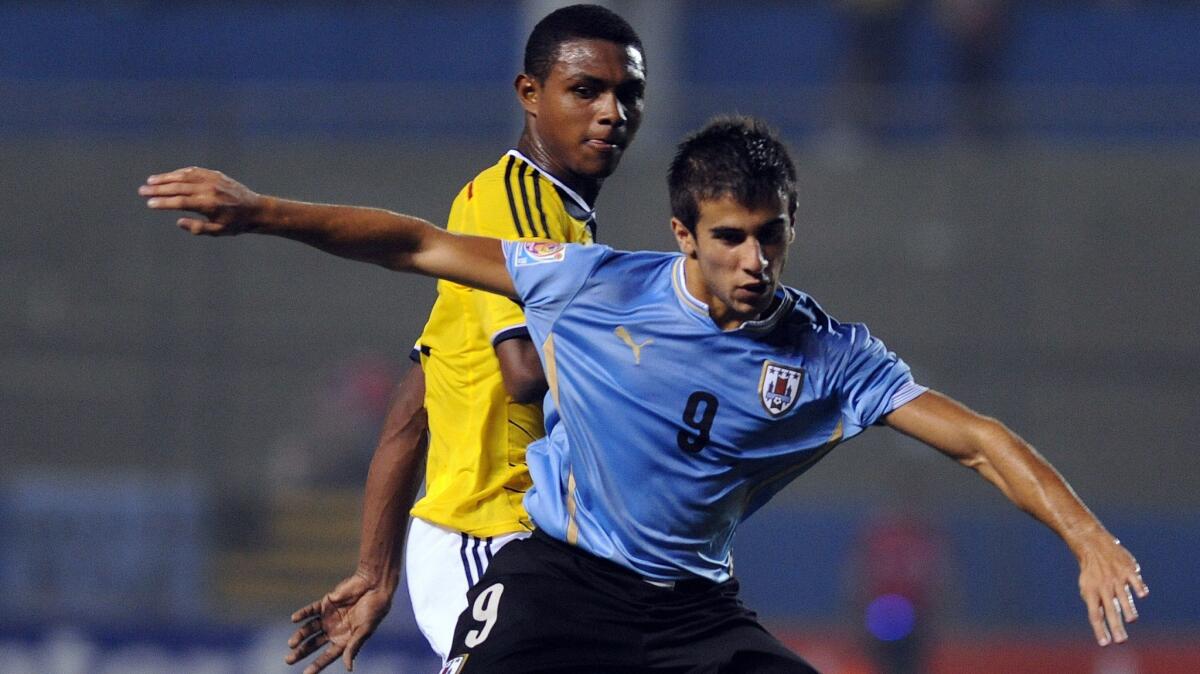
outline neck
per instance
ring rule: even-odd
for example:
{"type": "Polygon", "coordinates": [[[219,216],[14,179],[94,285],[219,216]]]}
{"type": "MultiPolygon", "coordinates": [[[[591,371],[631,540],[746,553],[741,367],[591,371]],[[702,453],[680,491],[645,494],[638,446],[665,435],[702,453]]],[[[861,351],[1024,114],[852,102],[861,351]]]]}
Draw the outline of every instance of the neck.
{"type": "Polygon", "coordinates": [[[707,287],[703,282],[697,261],[689,256],[684,258],[684,286],[692,297],[707,305],[710,318],[718,328],[724,331],[736,329],[744,322],[745,318],[732,316],[731,310],[718,299],[710,294],[707,287]]]}
{"type": "Polygon", "coordinates": [[[752,315],[739,314],[719,298],[710,292],[705,284],[696,259],[690,256],[685,256],[683,266],[684,286],[690,295],[707,306],[709,317],[717,327],[723,331],[729,331],[741,328],[745,323],[763,320],[777,310],[780,300],[777,294],[778,287],[773,291],[771,300],[764,310],[752,315]]]}
{"type": "Polygon", "coordinates": [[[517,144],[517,150],[534,162],[537,166],[574,191],[587,202],[588,206],[594,206],[604,179],[581,176],[567,169],[564,164],[552,155],[547,149],[539,137],[526,126],[517,144]]]}

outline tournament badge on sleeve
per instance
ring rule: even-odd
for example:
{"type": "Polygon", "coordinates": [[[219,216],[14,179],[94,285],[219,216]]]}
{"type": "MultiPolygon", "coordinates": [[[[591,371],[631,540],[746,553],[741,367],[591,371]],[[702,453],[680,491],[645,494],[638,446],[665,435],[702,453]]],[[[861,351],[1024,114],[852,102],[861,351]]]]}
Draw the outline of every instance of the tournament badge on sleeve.
{"type": "Polygon", "coordinates": [[[777,417],[789,411],[800,397],[800,389],[804,373],[802,369],[779,364],[771,361],[764,361],[760,383],[760,399],[767,412],[773,416],[777,417]]]}
{"type": "Polygon", "coordinates": [[[551,241],[521,241],[514,262],[514,266],[522,266],[560,262],[565,258],[566,247],[563,243],[551,241]]]}
{"type": "Polygon", "coordinates": [[[462,655],[448,660],[443,666],[439,672],[439,674],[456,674],[461,671],[463,665],[466,661],[469,655],[462,655]]]}

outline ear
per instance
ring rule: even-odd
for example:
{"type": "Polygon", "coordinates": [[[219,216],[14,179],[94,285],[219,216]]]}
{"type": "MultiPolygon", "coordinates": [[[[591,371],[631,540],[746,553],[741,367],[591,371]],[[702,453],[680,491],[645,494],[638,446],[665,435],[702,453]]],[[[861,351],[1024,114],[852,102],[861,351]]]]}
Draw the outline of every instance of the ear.
{"type": "Polygon", "coordinates": [[[671,227],[679,248],[682,253],[686,256],[694,259],[696,256],[696,242],[693,234],[678,218],[672,217],[671,222],[671,227]]]}
{"type": "Polygon", "coordinates": [[[541,89],[541,84],[532,76],[525,73],[521,73],[515,78],[514,86],[519,102],[526,113],[536,116],[541,89]]]}

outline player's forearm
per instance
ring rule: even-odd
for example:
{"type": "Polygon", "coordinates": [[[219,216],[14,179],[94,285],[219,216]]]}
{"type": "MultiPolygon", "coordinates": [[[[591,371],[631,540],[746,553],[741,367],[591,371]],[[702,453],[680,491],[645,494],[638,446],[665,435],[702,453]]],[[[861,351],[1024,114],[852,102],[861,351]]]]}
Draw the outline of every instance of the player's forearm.
{"type": "Polygon", "coordinates": [[[423,406],[424,390],[424,375],[419,365],[414,365],[397,386],[378,445],[371,463],[365,490],[358,573],[374,584],[382,584],[394,591],[399,579],[408,517],[422,480],[422,470],[427,447],[426,416],[423,406]]]}
{"type": "Polygon", "coordinates": [[[999,422],[989,420],[977,431],[978,447],[974,460],[963,461],[998,487],[1016,505],[1042,522],[1060,536],[1077,556],[1096,537],[1112,538],[1098,519],[1086,506],[1057,470],[1031,446],[999,422]]]}
{"type": "Polygon", "coordinates": [[[517,297],[500,243],[494,239],[449,234],[422,219],[380,209],[301,202],[261,195],[216,170],[190,167],[148,177],[138,191],[151,209],[191,211],[203,217],[188,216],[176,220],[177,226],[196,235],[223,236],[254,232],[294,239],[333,254],[390,268],[433,276],[510,297],[517,297]]]}
{"type": "Polygon", "coordinates": [[[509,297],[516,297],[515,289],[506,268],[500,241],[492,238],[451,234],[420,218],[374,208],[306,203],[265,196],[257,209],[252,231],[290,238],[342,257],[377,264],[393,270],[416,273],[448,280],[509,297]]]}
{"type": "Polygon", "coordinates": [[[438,229],[426,220],[376,208],[310,203],[263,196],[250,214],[249,231],[293,239],[342,257],[376,264],[396,270],[410,270],[412,254],[420,250],[427,236],[438,229]]]}

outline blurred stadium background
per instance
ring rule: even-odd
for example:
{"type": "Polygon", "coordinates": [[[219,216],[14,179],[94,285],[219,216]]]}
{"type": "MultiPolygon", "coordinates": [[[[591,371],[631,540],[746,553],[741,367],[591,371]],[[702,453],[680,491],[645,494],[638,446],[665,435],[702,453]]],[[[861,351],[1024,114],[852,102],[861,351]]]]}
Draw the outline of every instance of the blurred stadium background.
{"type": "MultiPolygon", "coordinates": [[[[912,365],[919,379],[1005,420],[1045,453],[1141,562],[1152,590],[1127,647],[1096,649],[1076,593],[1074,561],[1063,545],[971,474],[894,434],[875,431],[839,449],[746,525],[735,547],[746,601],[825,672],[867,674],[916,638],[930,648],[925,671],[1139,674],[1200,671],[1200,475],[1195,428],[1200,392],[1200,9],[1194,1],[855,0],[804,2],[607,2],[640,29],[647,46],[650,83],[644,130],[600,199],[600,240],[621,248],[669,248],[664,171],[675,141],[716,112],[758,113],[783,130],[801,165],[800,230],[787,277],[843,319],[864,320],[912,365]]],[[[360,488],[388,392],[431,303],[434,286],[275,240],[195,241],[173,229],[171,218],[146,212],[134,191],[147,174],[194,163],[222,169],[265,193],[393,208],[441,221],[458,187],[515,142],[520,119],[510,88],[526,33],[553,2],[0,2],[0,672],[282,672],[289,613],[354,569],[360,488]]],[[[402,595],[356,672],[435,671],[402,595]]]]}

